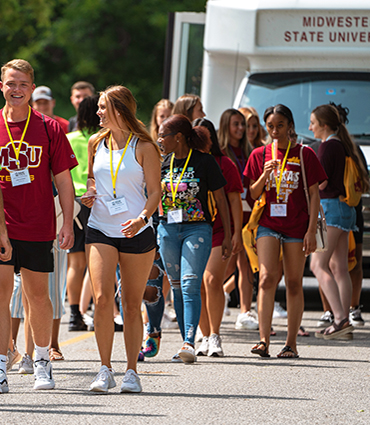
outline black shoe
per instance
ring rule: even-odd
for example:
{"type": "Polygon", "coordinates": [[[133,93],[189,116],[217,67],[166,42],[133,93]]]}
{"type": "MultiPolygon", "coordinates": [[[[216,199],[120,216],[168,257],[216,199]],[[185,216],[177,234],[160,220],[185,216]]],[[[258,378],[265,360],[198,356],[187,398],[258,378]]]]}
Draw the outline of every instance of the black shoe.
{"type": "Polygon", "coordinates": [[[71,331],[87,331],[87,326],[83,320],[83,319],[81,315],[73,315],[71,313],[69,324],[69,326],[68,330],[71,331]]]}

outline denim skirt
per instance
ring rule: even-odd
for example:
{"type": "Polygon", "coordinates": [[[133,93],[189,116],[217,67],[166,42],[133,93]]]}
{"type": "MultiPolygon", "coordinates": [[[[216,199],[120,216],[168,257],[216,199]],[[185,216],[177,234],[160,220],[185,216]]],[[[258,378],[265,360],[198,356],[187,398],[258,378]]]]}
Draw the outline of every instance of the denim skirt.
{"type": "Polygon", "coordinates": [[[341,202],[338,198],[330,198],[326,199],[321,199],[321,203],[325,214],[327,225],[328,226],[336,227],[348,232],[352,230],[355,231],[357,230],[356,221],[356,212],[354,207],[348,206],[345,202],[341,202]]]}

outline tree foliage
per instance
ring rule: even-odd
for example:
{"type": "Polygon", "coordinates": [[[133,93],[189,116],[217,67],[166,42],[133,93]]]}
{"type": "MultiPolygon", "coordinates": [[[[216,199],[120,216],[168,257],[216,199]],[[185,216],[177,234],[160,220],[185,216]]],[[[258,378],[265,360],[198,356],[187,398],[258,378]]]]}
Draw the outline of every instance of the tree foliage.
{"type": "Polygon", "coordinates": [[[169,11],[205,11],[205,0],[65,0],[8,0],[7,7],[2,8],[2,18],[0,26],[0,58],[1,64],[15,58],[27,59],[35,69],[36,85],[46,85],[52,88],[57,104],[55,112],[67,118],[75,113],[69,101],[70,88],[75,81],[84,80],[91,82],[99,91],[112,84],[123,84],[132,91],[138,102],[138,115],[147,123],[153,106],[160,98],[162,93],[165,38],[169,11]]]}

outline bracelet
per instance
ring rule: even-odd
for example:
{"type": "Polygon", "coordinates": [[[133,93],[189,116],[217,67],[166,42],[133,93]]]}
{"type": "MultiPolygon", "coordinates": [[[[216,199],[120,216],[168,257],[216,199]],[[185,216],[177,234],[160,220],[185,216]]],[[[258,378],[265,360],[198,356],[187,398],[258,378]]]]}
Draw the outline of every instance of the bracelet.
{"type": "Polygon", "coordinates": [[[140,218],[144,221],[145,225],[148,224],[149,221],[145,214],[140,214],[139,217],[140,218]]]}

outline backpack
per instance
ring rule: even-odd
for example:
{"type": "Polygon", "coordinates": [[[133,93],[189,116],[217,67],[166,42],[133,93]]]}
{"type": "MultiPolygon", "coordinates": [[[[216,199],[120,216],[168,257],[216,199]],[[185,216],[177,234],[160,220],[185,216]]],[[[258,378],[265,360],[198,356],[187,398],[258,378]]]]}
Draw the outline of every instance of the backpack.
{"type": "Polygon", "coordinates": [[[344,182],[345,189],[346,193],[345,197],[341,196],[340,199],[343,202],[347,203],[349,206],[354,207],[358,205],[361,199],[363,191],[362,177],[355,162],[351,157],[347,156],[345,161],[344,182]]]}

